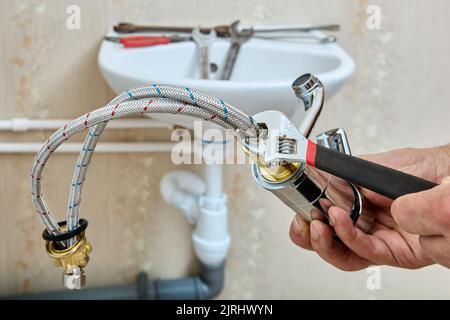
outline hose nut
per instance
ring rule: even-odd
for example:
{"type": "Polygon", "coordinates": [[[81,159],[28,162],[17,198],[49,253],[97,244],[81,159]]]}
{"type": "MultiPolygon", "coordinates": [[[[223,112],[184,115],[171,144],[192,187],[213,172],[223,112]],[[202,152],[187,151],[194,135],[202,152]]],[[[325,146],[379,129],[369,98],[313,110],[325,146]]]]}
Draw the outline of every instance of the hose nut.
{"type": "Polygon", "coordinates": [[[80,289],[85,285],[86,279],[85,273],[83,269],[78,266],[71,265],[64,273],[63,276],[63,280],[64,286],[68,289],[72,290],[73,289],[80,289]]]}
{"type": "Polygon", "coordinates": [[[46,241],[46,250],[49,256],[53,259],[55,266],[60,266],[64,268],[63,277],[64,286],[68,289],[81,289],[84,285],[86,281],[86,278],[84,270],[89,260],[89,253],[92,252],[92,247],[85,237],[85,232],[83,231],[77,236],[77,240],[75,244],[68,248],[62,248],[56,241],[46,241]]]}

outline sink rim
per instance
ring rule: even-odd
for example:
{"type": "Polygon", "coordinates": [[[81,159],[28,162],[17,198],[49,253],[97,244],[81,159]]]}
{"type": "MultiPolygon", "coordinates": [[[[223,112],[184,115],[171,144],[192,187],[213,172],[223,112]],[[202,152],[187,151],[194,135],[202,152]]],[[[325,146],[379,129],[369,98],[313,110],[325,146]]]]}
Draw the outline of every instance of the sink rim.
{"type": "MultiPolygon", "coordinates": [[[[114,74],[119,77],[132,79],[136,81],[143,78],[143,83],[149,83],[148,78],[158,79],[158,83],[168,83],[176,85],[182,85],[188,83],[192,86],[200,88],[204,88],[213,86],[217,88],[226,89],[235,89],[237,85],[242,88],[272,88],[289,85],[293,80],[293,78],[283,80],[267,81],[239,81],[232,80],[228,81],[212,79],[208,80],[192,78],[176,78],[172,76],[167,76],[148,73],[131,72],[115,62],[109,57],[114,54],[119,54],[125,52],[124,50],[146,51],[153,49],[150,47],[129,49],[123,48],[114,43],[103,40],[99,51],[98,58],[98,63],[102,71],[106,71],[114,74]]],[[[331,81],[334,79],[343,79],[347,78],[353,74],[355,68],[355,64],[353,60],[337,43],[321,44],[314,44],[303,42],[277,40],[277,45],[281,44],[287,48],[294,48],[300,51],[315,55],[331,56],[337,59],[339,63],[337,67],[328,71],[315,74],[324,82],[331,81]]],[[[251,39],[250,41],[254,44],[271,42],[271,40],[261,39],[251,39]]],[[[191,45],[186,43],[175,43],[174,45],[191,45]]],[[[323,33],[316,32],[313,34],[323,35],[323,33]]],[[[222,38],[217,41],[227,41],[222,38]]]]}

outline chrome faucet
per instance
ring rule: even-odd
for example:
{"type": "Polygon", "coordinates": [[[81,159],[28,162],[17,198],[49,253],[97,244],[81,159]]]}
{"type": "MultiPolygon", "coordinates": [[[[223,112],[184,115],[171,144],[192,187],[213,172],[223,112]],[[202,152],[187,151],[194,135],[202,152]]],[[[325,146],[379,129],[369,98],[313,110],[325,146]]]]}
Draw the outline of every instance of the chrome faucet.
{"type": "Polygon", "coordinates": [[[321,112],[323,106],[325,95],[324,87],[321,81],[312,74],[306,74],[297,78],[292,85],[294,92],[299,101],[299,106],[295,112],[291,120],[293,123],[304,136],[308,138],[321,112]],[[303,104],[304,108],[301,108],[303,104]]]}

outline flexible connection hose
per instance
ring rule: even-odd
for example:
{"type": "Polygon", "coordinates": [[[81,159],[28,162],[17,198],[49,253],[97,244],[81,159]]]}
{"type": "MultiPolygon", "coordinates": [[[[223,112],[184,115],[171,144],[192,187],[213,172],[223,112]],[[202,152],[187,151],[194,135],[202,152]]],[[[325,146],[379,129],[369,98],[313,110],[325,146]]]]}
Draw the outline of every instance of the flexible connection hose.
{"type": "MultiPolygon", "coordinates": [[[[68,231],[75,229],[78,222],[82,188],[91,157],[100,136],[108,121],[123,117],[154,113],[165,114],[180,114],[212,122],[226,129],[232,129],[242,136],[254,136],[257,132],[257,125],[251,117],[222,100],[192,89],[175,86],[154,84],[149,86],[144,86],[131,89],[115,98],[104,107],[86,114],[68,123],[53,134],[47,141],[35,157],[32,167],[30,185],[33,204],[49,233],[53,235],[58,235],[63,233],[47,206],[42,193],[41,184],[42,171],[51,154],[63,143],[74,135],[86,129],[90,128],[77,162],[77,166],[72,181],[72,188],[70,193],[67,217],[68,231]]],[[[71,244],[77,239],[70,239],[67,245],[71,244]]]]}

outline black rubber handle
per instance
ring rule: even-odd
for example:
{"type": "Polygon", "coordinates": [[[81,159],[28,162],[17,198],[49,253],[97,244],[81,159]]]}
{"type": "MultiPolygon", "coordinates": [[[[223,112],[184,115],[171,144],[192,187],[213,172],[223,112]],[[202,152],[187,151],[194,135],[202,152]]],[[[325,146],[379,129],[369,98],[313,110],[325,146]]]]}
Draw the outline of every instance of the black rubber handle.
{"type": "Polygon", "coordinates": [[[368,189],[391,199],[395,199],[404,195],[424,191],[433,188],[436,184],[418,177],[407,174],[381,165],[348,155],[317,145],[315,161],[315,167],[326,172],[351,182],[361,187],[368,189]]]}

